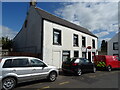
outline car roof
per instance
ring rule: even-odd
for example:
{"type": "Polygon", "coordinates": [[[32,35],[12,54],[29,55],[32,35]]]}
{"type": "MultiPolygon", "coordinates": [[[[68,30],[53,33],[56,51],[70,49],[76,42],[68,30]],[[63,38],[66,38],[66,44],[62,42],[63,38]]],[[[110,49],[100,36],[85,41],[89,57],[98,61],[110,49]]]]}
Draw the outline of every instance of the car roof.
{"type": "Polygon", "coordinates": [[[1,57],[1,59],[9,59],[22,58],[29,58],[37,59],[41,60],[38,58],[26,56],[3,56],[5,57],[1,57]]]}

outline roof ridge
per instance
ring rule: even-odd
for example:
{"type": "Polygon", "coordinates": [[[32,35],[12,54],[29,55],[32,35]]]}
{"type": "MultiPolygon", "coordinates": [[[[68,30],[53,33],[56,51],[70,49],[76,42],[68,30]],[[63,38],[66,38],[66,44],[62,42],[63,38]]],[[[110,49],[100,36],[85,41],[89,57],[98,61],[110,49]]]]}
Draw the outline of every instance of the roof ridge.
{"type": "MultiPolygon", "coordinates": [[[[42,18],[44,18],[44,19],[48,19],[48,20],[54,17],[55,18],[60,20],[63,21],[65,24],[61,23],[63,25],[68,27],[71,27],[74,26],[73,28],[87,34],[86,33],[92,36],[91,36],[98,37],[95,35],[90,31],[88,29],[80,26],[80,25],[78,25],[67,20],[52,14],[42,9],[37,7],[35,7],[36,10],[39,10],[40,12],[42,12],[42,13],[37,12],[42,16],[42,18]],[[47,15],[42,15],[43,13],[47,15]],[[70,25],[67,25],[67,24],[70,24],[70,25]],[[84,30],[81,30],[81,29],[84,29],[84,30]],[[50,17],[52,17],[50,18],[50,17]],[[71,26],[71,25],[73,25],[71,26]],[[66,25],[65,24],[66,24],[66,25]],[[76,28],[75,27],[76,27],[76,28]],[[79,29],[78,29],[79,28],[79,29]]],[[[60,23],[60,22],[54,20],[54,22],[60,23]]],[[[51,21],[52,21],[52,20],[51,21]]]]}

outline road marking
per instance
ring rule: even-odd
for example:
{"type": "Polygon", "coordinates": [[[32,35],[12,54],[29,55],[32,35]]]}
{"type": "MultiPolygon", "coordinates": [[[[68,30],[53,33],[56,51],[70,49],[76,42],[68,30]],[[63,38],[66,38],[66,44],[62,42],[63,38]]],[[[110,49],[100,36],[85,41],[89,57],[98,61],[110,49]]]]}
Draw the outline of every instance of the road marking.
{"type": "Polygon", "coordinates": [[[88,77],[92,78],[95,78],[97,76],[93,75],[88,77]]]}
{"type": "Polygon", "coordinates": [[[49,86],[45,86],[47,87],[43,87],[42,89],[46,89],[51,87],[49,86]]]}
{"type": "Polygon", "coordinates": [[[59,85],[62,85],[70,83],[67,81],[65,82],[59,83],[59,85]]]}
{"type": "Polygon", "coordinates": [[[38,89],[36,90],[41,90],[50,88],[50,86],[46,86],[38,89]]]}

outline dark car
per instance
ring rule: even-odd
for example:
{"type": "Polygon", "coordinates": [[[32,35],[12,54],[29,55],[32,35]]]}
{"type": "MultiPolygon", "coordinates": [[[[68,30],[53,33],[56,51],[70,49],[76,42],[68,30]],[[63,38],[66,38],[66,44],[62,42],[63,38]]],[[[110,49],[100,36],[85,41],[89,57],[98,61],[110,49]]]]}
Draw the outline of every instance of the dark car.
{"type": "Polygon", "coordinates": [[[62,71],[65,73],[70,72],[75,74],[76,75],[80,76],[82,73],[83,72],[91,72],[95,73],[96,71],[96,69],[94,63],[90,62],[88,59],[82,58],[68,58],[63,62],[62,67],[62,71]]]}

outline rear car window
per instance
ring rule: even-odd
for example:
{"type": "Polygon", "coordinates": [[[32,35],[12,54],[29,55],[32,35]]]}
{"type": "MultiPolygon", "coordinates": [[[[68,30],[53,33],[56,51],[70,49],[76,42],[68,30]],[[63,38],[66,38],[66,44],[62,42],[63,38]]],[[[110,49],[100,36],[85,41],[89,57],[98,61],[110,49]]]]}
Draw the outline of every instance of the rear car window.
{"type": "Polygon", "coordinates": [[[25,67],[29,66],[29,62],[28,59],[13,59],[12,64],[11,68],[12,67],[25,67]]]}
{"type": "Polygon", "coordinates": [[[76,58],[68,58],[63,62],[75,62],[76,60],[76,58]]]}
{"type": "Polygon", "coordinates": [[[7,59],[9,60],[6,60],[3,66],[3,68],[7,68],[11,67],[11,65],[12,59],[7,59]]]}

